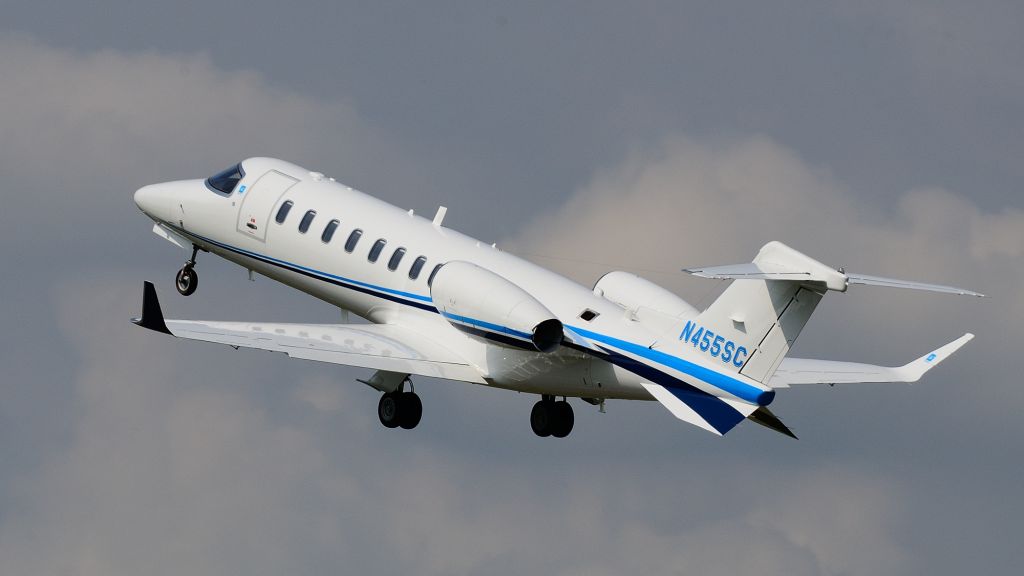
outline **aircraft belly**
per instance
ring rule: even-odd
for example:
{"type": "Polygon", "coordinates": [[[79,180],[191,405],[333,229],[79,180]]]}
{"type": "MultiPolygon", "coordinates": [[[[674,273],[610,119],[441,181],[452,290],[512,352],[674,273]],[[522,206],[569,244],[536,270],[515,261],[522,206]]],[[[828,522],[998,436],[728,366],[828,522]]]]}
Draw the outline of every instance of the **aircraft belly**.
{"type": "Polygon", "coordinates": [[[366,317],[371,310],[380,305],[380,299],[344,288],[327,283],[322,280],[279,267],[251,257],[213,245],[202,243],[204,248],[234,263],[274,280],[293,287],[317,298],[346,309],[362,317],[366,317]]]}
{"type": "Polygon", "coordinates": [[[486,346],[485,379],[493,386],[522,392],[572,397],[651,400],[650,394],[642,387],[639,379],[628,372],[619,370],[601,359],[582,353],[567,349],[548,354],[516,350],[495,346],[486,346]]]}

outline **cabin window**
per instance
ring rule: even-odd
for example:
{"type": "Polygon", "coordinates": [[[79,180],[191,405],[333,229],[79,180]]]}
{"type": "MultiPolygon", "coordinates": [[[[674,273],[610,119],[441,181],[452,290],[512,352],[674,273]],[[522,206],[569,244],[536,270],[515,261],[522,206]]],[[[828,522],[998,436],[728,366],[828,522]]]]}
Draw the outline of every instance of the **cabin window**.
{"type": "Polygon", "coordinates": [[[275,220],[278,224],[282,224],[286,219],[289,212],[293,205],[292,201],[288,200],[281,205],[275,217],[275,220]]]}
{"type": "Polygon", "coordinates": [[[432,286],[432,283],[436,275],[440,269],[444,264],[437,264],[434,268],[430,274],[427,281],[428,286],[432,286]]]}
{"type": "Polygon", "coordinates": [[[313,210],[308,210],[305,214],[299,224],[298,228],[299,232],[305,234],[308,230],[312,222],[316,215],[316,212],[313,210]]]}
{"type": "Polygon", "coordinates": [[[337,219],[330,221],[325,228],[321,236],[322,243],[329,243],[333,236],[340,223],[337,219]]]}
{"type": "Polygon", "coordinates": [[[410,268],[408,276],[411,280],[416,280],[420,274],[421,271],[427,260],[426,256],[418,256],[410,268]]]}
{"type": "Polygon", "coordinates": [[[363,233],[361,229],[356,229],[351,232],[345,244],[344,248],[346,252],[351,253],[353,252],[362,234],[363,233]]]}
{"type": "Polygon", "coordinates": [[[397,269],[407,250],[403,247],[398,247],[392,255],[388,263],[389,270],[394,271],[397,269]]]}
{"type": "Polygon", "coordinates": [[[368,255],[368,260],[371,262],[376,262],[383,249],[386,244],[386,239],[378,239],[371,248],[368,255]]]}
{"type": "Polygon", "coordinates": [[[213,191],[221,195],[227,196],[230,195],[239,182],[245,176],[240,163],[209,177],[206,181],[206,185],[213,191]]]}
{"type": "Polygon", "coordinates": [[[595,318],[600,315],[600,313],[590,309],[586,309],[580,313],[579,317],[585,321],[590,322],[595,318]]]}

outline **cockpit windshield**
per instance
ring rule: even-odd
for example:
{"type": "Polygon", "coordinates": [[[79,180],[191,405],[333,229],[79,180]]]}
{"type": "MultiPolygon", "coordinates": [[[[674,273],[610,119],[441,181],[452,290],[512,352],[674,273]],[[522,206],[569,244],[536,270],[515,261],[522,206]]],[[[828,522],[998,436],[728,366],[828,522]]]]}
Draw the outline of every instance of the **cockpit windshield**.
{"type": "Polygon", "coordinates": [[[220,194],[226,195],[230,195],[240,180],[243,178],[244,174],[240,163],[212,176],[206,180],[207,186],[212,190],[220,194]]]}

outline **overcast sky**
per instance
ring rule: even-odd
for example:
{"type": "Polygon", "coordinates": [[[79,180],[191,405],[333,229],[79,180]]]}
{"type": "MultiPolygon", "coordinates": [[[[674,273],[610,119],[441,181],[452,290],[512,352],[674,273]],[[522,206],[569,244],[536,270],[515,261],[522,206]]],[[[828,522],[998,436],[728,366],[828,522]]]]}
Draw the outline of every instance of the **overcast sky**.
{"type": "Polygon", "coordinates": [[[1024,389],[1017,368],[1024,308],[1024,6],[1010,1],[716,2],[375,2],[356,7],[335,2],[0,2],[0,173],[2,177],[0,319],[0,572],[15,574],[624,574],[951,575],[1013,571],[1019,564],[1024,389]],[[172,277],[188,255],[153,235],[130,195],[146,183],[205,176],[254,154],[282,157],[429,217],[440,203],[450,207],[445,224],[545,264],[587,285],[612,268],[639,272],[700,306],[708,304],[724,285],[682,276],[679,267],[747,261],[769,240],[782,240],[829,264],[860,272],[959,285],[992,295],[984,300],[866,288],[826,298],[793,352],[798,355],[897,365],[970,331],[979,337],[921,383],[781,391],[772,409],[802,438],[797,442],[748,423],[720,439],[678,421],[655,403],[608,402],[608,414],[576,402],[576,430],[563,442],[535,438],[527,421],[535,397],[421,378],[424,420],[413,432],[386,430],[376,421],[377,392],[354,381],[369,372],[171,339],[133,327],[144,278],[155,281],[169,316],[335,323],[337,310],[207,256],[200,259],[201,288],[188,300],[173,293],[172,277]]]}

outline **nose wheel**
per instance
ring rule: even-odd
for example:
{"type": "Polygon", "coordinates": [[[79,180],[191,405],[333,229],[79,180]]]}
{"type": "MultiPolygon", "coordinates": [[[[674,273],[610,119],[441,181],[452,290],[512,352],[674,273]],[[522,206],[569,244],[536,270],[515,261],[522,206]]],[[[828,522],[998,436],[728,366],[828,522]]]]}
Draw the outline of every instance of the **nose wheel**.
{"type": "Polygon", "coordinates": [[[193,246],[193,251],[191,257],[177,273],[175,279],[175,285],[178,292],[184,296],[188,296],[192,294],[196,291],[198,284],[198,275],[194,268],[196,263],[196,258],[199,247],[193,246]]]}

